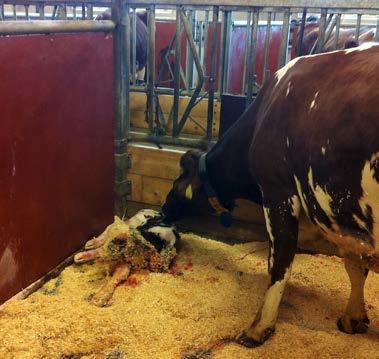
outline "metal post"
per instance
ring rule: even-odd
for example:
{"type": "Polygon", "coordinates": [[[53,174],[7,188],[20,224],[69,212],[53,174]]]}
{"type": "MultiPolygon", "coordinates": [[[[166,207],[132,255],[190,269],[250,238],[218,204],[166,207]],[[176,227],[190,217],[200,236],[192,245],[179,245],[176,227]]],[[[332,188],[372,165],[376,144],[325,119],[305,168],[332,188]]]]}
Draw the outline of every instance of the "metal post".
{"type": "Polygon", "coordinates": [[[176,23],[175,46],[175,52],[174,75],[174,90],[173,107],[171,112],[172,116],[173,126],[173,137],[177,137],[179,133],[178,129],[179,115],[179,106],[180,84],[180,78],[181,56],[181,15],[180,17],[181,7],[177,5],[176,12],[176,23]]]}
{"type": "Polygon", "coordinates": [[[335,34],[333,47],[335,51],[336,50],[338,46],[339,35],[340,31],[341,21],[341,14],[339,14],[337,15],[336,24],[336,29],[335,34]]]}
{"type": "Polygon", "coordinates": [[[17,20],[17,18],[16,5],[14,4],[12,5],[13,9],[13,19],[16,20],[17,20]]]}
{"type": "Polygon", "coordinates": [[[86,6],[84,5],[82,5],[82,20],[85,20],[86,18],[86,6]]]}
{"type": "Polygon", "coordinates": [[[4,21],[5,19],[4,8],[4,4],[5,3],[1,2],[0,7],[0,21],[4,21]]]}
{"type": "Polygon", "coordinates": [[[307,13],[307,9],[305,8],[304,7],[302,15],[302,19],[300,31],[298,36],[297,47],[297,51],[296,55],[298,56],[302,56],[302,49],[304,34],[306,19],[307,13]]]}
{"type": "Polygon", "coordinates": [[[245,50],[244,65],[242,83],[241,93],[243,94],[245,93],[247,88],[246,80],[246,76],[249,60],[248,55],[251,51],[250,49],[252,45],[251,38],[251,23],[252,15],[251,11],[248,11],[247,15],[246,32],[246,43],[245,50]]]}
{"type": "Polygon", "coordinates": [[[376,30],[375,41],[378,42],[379,42],[379,17],[377,20],[376,30]]]}
{"type": "Polygon", "coordinates": [[[232,24],[232,11],[224,11],[223,21],[221,49],[221,61],[219,90],[221,94],[228,91],[228,76],[230,48],[230,44],[232,24]]]}
{"type": "MultiPolygon", "coordinates": [[[[208,71],[208,63],[207,65],[208,59],[208,45],[209,25],[209,10],[206,10],[205,13],[204,30],[202,35],[204,39],[203,43],[204,47],[203,54],[203,69],[205,76],[207,75],[208,71]]],[[[203,90],[205,85],[205,83],[203,86],[203,90]]]]}
{"type": "Polygon", "coordinates": [[[212,48],[211,52],[212,56],[211,62],[211,66],[209,74],[208,90],[209,92],[208,100],[207,123],[206,136],[207,140],[211,140],[212,136],[213,120],[214,102],[215,82],[216,71],[217,57],[218,32],[219,6],[213,6],[213,19],[212,44],[212,48]]]}
{"type": "Polygon", "coordinates": [[[40,3],[39,5],[38,3],[38,8],[40,16],[39,17],[40,20],[44,20],[45,18],[45,12],[44,5],[40,3]]]}
{"type": "Polygon", "coordinates": [[[324,43],[325,37],[326,26],[327,18],[327,9],[321,9],[321,13],[319,29],[319,33],[318,38],[316,42],[315,51],[316,53],[320,53],[322,51],[324,43]]]}
{"type": "Polygon", "coordinates": [[[133,8],[132,13],[132,27],[131,25],[132,37],[131,47],[132,55],[132,61],[131,65],[132,71],[132,82],[134,86],[136,83],[136,61],[137,63],[136,56],[136,8],[133,8]]]}
{"type": "MultiPolygon", "coordinates": [[[[193,65],[193,58],[192,53],[190,49],[190,45],[188,41],[187,40],[186,53],[186,82],[188,86],[188,88],[192,88],[193,86],[193,76],[194,72],[193,65]]],[[[189,9],[188,13],[188,17],[190,20],[189,26],[190,25],[191,32],[193,35],[193,29],[194,29],[193,25],[194,21],[195,11],[189,9]]]]}
{"type": "Polygon", "coordinates": [[[73,6],[73,11],[72,9],[73,13],[73,20],[77,20],[77,15],[76,6],[73,6]]]}
{"type": "Polygon", "coordinates": [[[355,39],[358,43],[360,33],[361,23],[362,14],[357,14],[357,19],[356,28],[355,39]]]}
{"type": "Polygon", "coordinates": [[[281,42],[280,51],[278,63],[278,68],[280,68],[284,66],[287,62],[288,56],[288,48],[289,36],[290,30],[289,32],[291,14],[289,9],[288,9],[284,11],[283,22],[282,35],[281,42]]]}
{"type": "Polygon", "coordinates": [[[25,5],[25,20],[29,20],[29,5],[25,5]]]}
{"type": "Polygon", "coordinates": [[[88,18],[89,20],[93,20],[93,6],[94,5],[90,4],[87,6],[88,12],[88,18]]]}
{"type": "Polygon", "coordinates": [[[246,106],[250,105],[252,101],[253,89],[255,82],[255,68],[257,49],[258,25],[259,17],[259,13],[257,9],[254,9],[253,16],[253,21],[251,31],[252,35],[251,36],[252,45],[249,49],[248,56],[249,61],[248,72],[248,77],[247,75],[248,81],[247,85],[246,106]]]}
{"type": "Polygon", "coordinates": [[[148,10],[148,36],[149,40],[148,53],[148,95],[147,93],[148,99],[148,108],[147,115],[149,130],[152,131],[153,127],[154,114],[155,102],[154,94],[155,78],[155,7],[153,4],[148,10]]]}
{"type": "MultiPolygon", "coordinates": [[[[264,55],[263,77],[263,82],[265,82],[269,77],[269,71],[270,73],[269,67],[268,60],[269,62],[269,57],[271,38],[271,25],[272,13],[268,11],[267,15],[266,34],[265,34],[264,55]]],[[[283,29],[284,31],[284,26],[283,29]]],[[[281,50],[280,53],[281,55],[281,50]]]]}
{"type": "Polygon", "coordinates": [[[123,218],[126,208],[126,197],[130,192],[130,184],[126,180],[126,174],[127,164],[126,157],[127,143],[129,124],[129,93],[128,89],[129,85],[130,49],[129,43],[130,39],[129,12],[129,6],[124,6],[124,0],[113,0],[112,7],[112,17],[116,26],[113,37],[114,45],[115,97],[115,191],[116,196],[115,207],[115,214],[123,218]]]}

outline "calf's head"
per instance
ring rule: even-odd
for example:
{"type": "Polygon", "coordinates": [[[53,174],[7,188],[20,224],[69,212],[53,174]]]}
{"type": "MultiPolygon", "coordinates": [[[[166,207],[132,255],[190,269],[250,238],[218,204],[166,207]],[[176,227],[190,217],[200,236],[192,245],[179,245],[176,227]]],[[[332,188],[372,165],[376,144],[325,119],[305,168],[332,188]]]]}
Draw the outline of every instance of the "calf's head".
{"type": "Polygon", "coordinates": [[[209,203],[201,180],[199,174],[199,159],[203,152],[196,150],[190,150],[181,157],[180,162],[181,172],[178,178],[175,180],[172,188],[168,194],[165,202],[162,208],[163,213],[167,221],[172,222],[180,219],[186,216],[192,215],[209,214],[213,212],[213,210],[209,203]]]}

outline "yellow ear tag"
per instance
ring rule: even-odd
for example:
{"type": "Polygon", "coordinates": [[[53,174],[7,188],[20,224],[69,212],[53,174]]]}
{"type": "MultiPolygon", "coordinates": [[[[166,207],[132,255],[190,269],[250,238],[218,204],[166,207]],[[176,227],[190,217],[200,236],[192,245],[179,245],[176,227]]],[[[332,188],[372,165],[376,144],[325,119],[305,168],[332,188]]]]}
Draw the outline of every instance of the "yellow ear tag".
{"type": "Polygon", "coordinates": [[[185,197],[189,200],[191,200],[193,195],[192,186],[193,185],[188,185],[188,187],[186,189],[185,193],[185,197]]]}

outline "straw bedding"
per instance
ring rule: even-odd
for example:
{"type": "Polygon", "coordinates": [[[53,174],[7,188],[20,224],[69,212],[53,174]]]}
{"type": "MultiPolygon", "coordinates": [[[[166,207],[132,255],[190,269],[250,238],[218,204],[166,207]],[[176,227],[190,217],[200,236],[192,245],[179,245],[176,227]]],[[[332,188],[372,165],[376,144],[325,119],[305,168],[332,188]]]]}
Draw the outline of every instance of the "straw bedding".
{"type": "Polygon", "coordinates": [[[5,359],[11,358],[108,359],[130,358],[134,359],[157,358],[199,359],[288,358],[379,358],[379,284],[377,275],[370,273],[366,283],[366,301],[371,324],[368,334],[350,336],[337,331],[335,321],[342,313],[348,298],[349,282],[341,260],[336,257],[297,255],[293,268],[293,274],[286,290],[280,309],[275,335],[259,348],[248,349],[235,344],[230,339],[250,323],[263,295],[266,284],[267,248],[266,243],[254,243],[229,245],[184,233],[177,260],[169,273],[136,273],[116,289],[110,306],[102,308],[89,304],[89,298],[105,283],[107,268],[101,264],[72,265],[38,291],[23,301],[10,301],[0,312],[0,358],[5,359]]]}

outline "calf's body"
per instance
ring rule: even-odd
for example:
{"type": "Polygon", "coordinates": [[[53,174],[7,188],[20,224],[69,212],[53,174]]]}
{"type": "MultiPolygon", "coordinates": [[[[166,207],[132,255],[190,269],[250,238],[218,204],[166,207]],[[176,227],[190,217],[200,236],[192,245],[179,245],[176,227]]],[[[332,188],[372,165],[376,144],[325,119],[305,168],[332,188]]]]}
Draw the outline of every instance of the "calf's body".
{"type": "MultiPolygon", "coordinates": [[[[379,272],[379,46],[369,45],[361,47],[319,55],[297,58],[276,73],[272,79],[263,87],[254,103],[206,156],[207,176],[224,207],[231,209],[234,198],[244,198],[256,200],[261,193],[267,229],[270,239],[269,271],[270,281],[265,297],[252,325],[237,338],[238,342],[247,346],[255,346],[265,341],[274,330],[278,309],[286,283],[290,276],[291,268],[297,244],[299,214],[302,207],[313,222],[324,231],[328,239],[337,245],[345,259],[345,266],[351,282],[351,295],[345,312],[338,322],[339,329],[348,333],[365,332],[369,324],[364,305],[363,289],[368,270],[379,272]]],[[[189,170],[190,162],[197,163],[199,155],[193,152],[185,154],[182,160],[183,174],[176,180],[162,210],[169,216],[178,207],[181,214],[185,213],[182,207],[189,207],[193,213],[195,205],[205,194],[198,172],[189,170]],[[183,197],[182,189],[190,186],[193,193],[190,199],[183,197]]]]}

